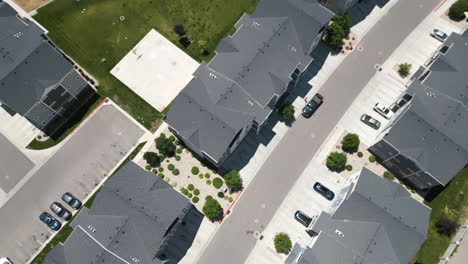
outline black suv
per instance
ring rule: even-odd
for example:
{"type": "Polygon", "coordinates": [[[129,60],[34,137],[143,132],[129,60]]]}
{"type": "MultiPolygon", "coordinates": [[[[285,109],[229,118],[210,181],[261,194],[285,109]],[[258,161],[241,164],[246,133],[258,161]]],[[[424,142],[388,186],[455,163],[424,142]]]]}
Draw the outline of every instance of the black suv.
{"type": "Polygon", "coordinates": [[[307,103],[307,104],[302,110],[302,115],[307,118],[310,118],[314,113],[320,106],[323,102],[324,97],[318,93],[307,103]]]}

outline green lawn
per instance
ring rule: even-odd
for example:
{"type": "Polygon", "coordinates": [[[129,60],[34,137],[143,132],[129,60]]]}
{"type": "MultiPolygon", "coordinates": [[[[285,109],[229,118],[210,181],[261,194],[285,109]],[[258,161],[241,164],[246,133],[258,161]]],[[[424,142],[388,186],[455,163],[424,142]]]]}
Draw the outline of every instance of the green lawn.
{"type": "Polygon", "coordinates": [[[465,168],[453,178],[449,185],[430,203],[426,203],[432,210],[429,231],[427,239],[422,246],[415,259],[419,260],[422,264],[435,264],[439,262],[439,258],[444,254],[450,243],[452,237],[442,236],[436,230],[435,224],[442,216],[458,222],[461,224],[467,218],[468,200],[468,168],[465,168]]]}
{"type": "Polygon", "coordinates": [[[48,30],[50,38],[66,53],[76,61],[98,80],[99,84],[98,93],[103,97],[108,97],[117,103],[147,128],[154,131],[159,125],[164,114],[158,112],[110,74],[109,72],[149,30],[153,28],[181,47],[173,30],[174,24],[183,24],[194,42],[184,51],[198,61],[208,60],[214,55],[213,51],[220,39],[233,31],[233,25],[244,12],[252,12],[259,0],[140,0],[136,1],[120,0],[57,0],[38,10],[38,14],[34,18],[48,30]],[[211,53],[205,57],[201,54],[200,49],[196,44],[198,40],[207,40],[207,50],[211,53]]]}

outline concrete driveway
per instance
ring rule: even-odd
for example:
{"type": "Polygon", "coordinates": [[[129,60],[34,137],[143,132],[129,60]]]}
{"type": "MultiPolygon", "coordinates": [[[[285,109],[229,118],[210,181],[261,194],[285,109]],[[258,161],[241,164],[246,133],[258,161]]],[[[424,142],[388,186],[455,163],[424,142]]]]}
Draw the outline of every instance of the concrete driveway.
{"type": "Polygon", "coordinates": [[[104,177],[136,144],[138,140],[144,133],[142,129],[125,115],[112,105],[104,105],[88,119],[76,133],[40,168],[36,172],[0,209],[0,233],[2,237],[0,241],[0,256],[7,256],[12,259],[14,263],[25,263],[51,234],[51,230],[38,220],[38,216],[43,211],[51,213],[48,207],[54,201],[60,201],[63,193],[68,191],[80,199],[84,199],[104,177]]]}

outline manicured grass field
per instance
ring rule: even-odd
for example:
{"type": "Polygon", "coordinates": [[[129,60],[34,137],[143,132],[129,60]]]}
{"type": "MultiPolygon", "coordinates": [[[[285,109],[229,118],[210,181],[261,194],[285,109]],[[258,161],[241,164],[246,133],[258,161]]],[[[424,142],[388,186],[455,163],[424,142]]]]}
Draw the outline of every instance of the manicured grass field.
{"type": "Polygon", "coordinates": [[[131,49],[135,45],[153,28],[181,47],[178,41],[178,37],[173,31],[173,25],[178,24],[183,24],[188,34],[192,36],[193,42],[185,51],[197,61],[208,60],[214,55],[213,51],[220,39],[232,32],[234,24],[244,12],[252,12],[259,0],[131,0],[57,0],[38,10],[38,14],[34,18],[49,31],[48,35],[61,49],[83,67],[99,81],[98,91],[101,96],[110,98],[118,104],[148,129],[155,130],[159,125],[164,114],[158,112],[115,78],[109,72],[131,49]],[[198,40],[207,40],[207,48],[209,55],[203,57],[197,44],[198,40]]]}
{"type": "Polygon", "coordinates": [[[440,235],[436,230],[435,223],[442,217],[457,221],[458,223],[462,224],[468,215],[467,213],[468,207],[468,168],[465,168],[453,178],[449,185],[431,202],[426,204],[427,205],[432,208],[429,232],[427,239],[422,246],[415,259],[419,260],[422,264],[435,264],[439,262],[439,259],[444,253],[448,247],[452,238],[450,237],[440,235]]]}

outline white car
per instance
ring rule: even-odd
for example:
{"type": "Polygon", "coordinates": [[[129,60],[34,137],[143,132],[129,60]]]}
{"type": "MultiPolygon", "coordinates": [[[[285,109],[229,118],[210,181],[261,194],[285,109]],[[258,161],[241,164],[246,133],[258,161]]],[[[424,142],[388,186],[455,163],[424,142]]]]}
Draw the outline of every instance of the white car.
{"type": "Polygon", "coordinates": [[[447,34],[437,29],[435,29],[429,34],[433,37],[442,42],[444,42],[447,37],[448,37],[447,34]]]}
{"type": "Polygon", "coordinates": [[[393,115],[394,114],[391,110],[387,108],[383,105],[379,103],[377,103],[373,108],[374,110],[387,119],[390,119],[393,115]]]}
{"type": "Polygon", "coordinates": [[[13,263],[9,258],[5,257],[0,257],[0,264],[13,264],[13,263]]]}

